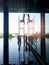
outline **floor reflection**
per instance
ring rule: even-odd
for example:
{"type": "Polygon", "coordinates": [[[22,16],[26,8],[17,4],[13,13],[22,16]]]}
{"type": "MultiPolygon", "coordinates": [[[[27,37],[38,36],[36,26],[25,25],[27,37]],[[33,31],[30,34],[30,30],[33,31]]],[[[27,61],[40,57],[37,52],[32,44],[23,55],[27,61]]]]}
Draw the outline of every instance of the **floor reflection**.
{"type": "Polygon", "coordinates": [[[39,65],[38,61],[37,60],[34,56],[27,44],[26,45],[27,39],[22,37],[19,38],[18,36],[18,39],[14,39],[15,41],[11,40],[9,43],[9,64],[22,65],[39,65]],[[16,41],[16,40],[17,40],[18,41],[16,41]],[[13,49],[13,50],[12,51],[12,49],[13,49]]]}

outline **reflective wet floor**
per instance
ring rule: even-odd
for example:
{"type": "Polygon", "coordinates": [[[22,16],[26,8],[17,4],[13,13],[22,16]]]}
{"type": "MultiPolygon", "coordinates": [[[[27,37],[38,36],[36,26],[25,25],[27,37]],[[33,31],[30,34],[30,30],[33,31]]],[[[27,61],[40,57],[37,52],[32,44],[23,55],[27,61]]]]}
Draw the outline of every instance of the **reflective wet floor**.
{"type": "Polygon", "coordinates": [[[21,38],[21,43],[20,41],[19,43],[17,38],[12,38],[14,39],[9,40],[9,64],[12,65],[40,65],[38,61],[30,49],[26,43],[26,41],[25,43],[23,38],[21,38]]]}

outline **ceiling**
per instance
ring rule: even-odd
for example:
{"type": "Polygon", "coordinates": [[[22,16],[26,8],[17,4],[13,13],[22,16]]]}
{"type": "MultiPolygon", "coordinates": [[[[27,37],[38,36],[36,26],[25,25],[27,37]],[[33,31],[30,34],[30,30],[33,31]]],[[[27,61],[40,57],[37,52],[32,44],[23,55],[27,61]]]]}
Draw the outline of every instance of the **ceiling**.
{"type": "Polygon", "coordinates": [[[6,1],[6,3],[9,9],[9,12],[41,12],[42,11],[49,12],[49,4],[48,0],[45,1],[41,0],[42,1],[38,0],[6,0],[2,1],[4,0],[0,0],[0,11],[4,11],[4,1],[6,1]]]}

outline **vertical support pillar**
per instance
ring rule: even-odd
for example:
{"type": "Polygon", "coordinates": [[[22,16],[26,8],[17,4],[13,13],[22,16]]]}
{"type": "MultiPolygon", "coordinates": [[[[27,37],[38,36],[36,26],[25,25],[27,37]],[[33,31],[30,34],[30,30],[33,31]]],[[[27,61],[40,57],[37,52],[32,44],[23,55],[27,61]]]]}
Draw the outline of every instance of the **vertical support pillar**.
{"type": "Polygon", "coordinates": [[[4,65],[8,65],[8,8],[5,0],[4,1],[4,52],[3,50],[4,54],[4,58],[3,59],[4,65]]]}
{"type": "Polygon", "coordinates": [[[45,44],[45,13],[43,12],[41,12],[41,57],[44,59],[46,57],[46,53],[45,44]]]}

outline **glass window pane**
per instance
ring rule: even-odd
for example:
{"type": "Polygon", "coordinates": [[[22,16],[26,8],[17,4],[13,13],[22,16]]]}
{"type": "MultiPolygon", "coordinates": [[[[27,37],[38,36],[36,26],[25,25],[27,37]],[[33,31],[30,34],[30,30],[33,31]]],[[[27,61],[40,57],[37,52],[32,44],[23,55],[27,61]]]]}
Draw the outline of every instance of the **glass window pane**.
{"type": "Polygon", "coordinates": [[[49,47],[49,13],[45,13],[45,34],[46,38],[45,36],[46,48],[46,60],[48,64],[49,65],[49,49],[48,51],[49,47]]]}
{"type": "MultiPolygon", "coordinates": [[[[31,23],[28,22],[28,13],[25,13],[25,18],[24,19],[25,19],[25,22],[21,22],[21,20],[23,20],[23,15],[24,13],[9,13],[9,64],[16,64],[19,65],[25,61],[26,64],[28,64],[29,59],[30,59],[31,62],[33,59],[32,57],[36,58],[33,56],[32,52],[30,53],[30,58],[29,58],[29,51],[28,50],[26,50],[26,45],[24,46],[24,39],[23,36],[24,34],[28,36],[28,32],[29,34],[34,35],[32,33],[34,33],[35,35],[39,33],[40,34],[40,13],[29,13],[30,16],[30,20],[33,20],[33,22],[31,23]],[[28,26],[28,23],[29,23],[29,26],[28,26]],[[24,47],[25,47],[25,50],[24,50],[24,47]],[[22,35],[22,37],[20,35],[22,35]],[[29,28],[29,27],[31,27],[29,28]],[[26,56],[24,57],[24,56],[26,56]],[[24,59],[24,58],[26,58],[24,59]],[[30,30],[29,29],[30,29],[30,30]],[[19,36],[19,37],[18,37],[19,36]],[[29,59],[28,59],[29,58],[29,59]]],[[[34,40],[35,43],[32,46],[40,54],[40,38],[37,38],[37,39],[34,38],[34,39],[32,39],[32,42],[34,40]],[[36,42],[35,41],[36,41],[36,42]]],[[[35,60],[33,62],[36,62],[35,60]]],[[[29,47],[28,47],[29,48],[29,47]]]]}
{"type": "Polygon", "coordinates": [[[0,12],[0,64],[3,64],[3,12],[0,12]]]}

